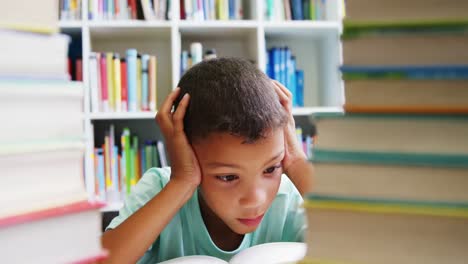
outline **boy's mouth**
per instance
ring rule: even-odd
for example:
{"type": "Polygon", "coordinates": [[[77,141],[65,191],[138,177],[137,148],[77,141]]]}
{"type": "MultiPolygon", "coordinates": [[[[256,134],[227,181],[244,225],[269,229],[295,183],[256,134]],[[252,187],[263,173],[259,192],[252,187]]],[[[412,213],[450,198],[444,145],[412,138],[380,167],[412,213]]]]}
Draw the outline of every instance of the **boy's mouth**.
{"type": "Polygon", "coordinates": [[[263,214],[259,216],[254,218],[238,218],[239,221],[243,224],[249,226],[257,226],[261,222],[264,215],[265,214],[263,214]]]}

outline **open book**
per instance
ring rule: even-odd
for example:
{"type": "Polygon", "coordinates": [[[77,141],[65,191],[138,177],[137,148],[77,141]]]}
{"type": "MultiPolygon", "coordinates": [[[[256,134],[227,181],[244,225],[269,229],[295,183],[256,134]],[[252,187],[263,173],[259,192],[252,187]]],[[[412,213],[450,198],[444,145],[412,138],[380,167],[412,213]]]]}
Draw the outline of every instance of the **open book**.
{"type": "Polygon", "coordinates": [[[234,264],[263,263],[275,264],[286,263],[294,263],[303,259],[306,253],[306,244],[297,242],[275,242],[273,243],[269,243],[257,245],[246,249],[236,255],[228,262],[218,258],[210,256],[202,256],[198,255],[181,257],[169,260],[161,263],[162,264],[227,264],[225,263],[234,264]]]}

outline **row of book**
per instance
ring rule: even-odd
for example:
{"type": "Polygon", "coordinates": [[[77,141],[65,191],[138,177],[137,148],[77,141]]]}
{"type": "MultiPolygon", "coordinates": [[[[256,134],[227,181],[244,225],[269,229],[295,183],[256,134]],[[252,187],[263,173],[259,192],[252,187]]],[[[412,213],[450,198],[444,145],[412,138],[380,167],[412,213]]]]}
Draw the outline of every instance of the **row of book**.
{"type": "Polygon", "coordinates": [[[89,3],[88,19],[93,20],[126,20],[130,19],[137,20],[135,19],[144,20],[167,20],[171,18],[171,0],[90,0],[89,3]]]}
{"type": "Polygon", "coordinates": [[[91,52],[89,61],[91,100],[91,112],[121,112],[156,111],[157,93],[157,60],[156,56],[145,54],[138,54],[137,49],[127,49],[125,58],[121,58],[118,53],[107,52],[105,53],[91,52]]]}
{"type": "Polygon", "coordinates": [[[35,15],[31,21],[25,13],[24,1],[12,1],[8,3],[8,16],[0,15],[0,43],[13,46],[1,49],[0,76],[0,105],[1,109],[0,122],[7,125],[0,130],[0,165],[2,169],[0,201],[0,246],[2,250],[1,263],[94,263],[104,259],[106,255],[101,246],[99,237],[101,222],[100,208],[104,205],[99,202],[90,201],[84,185],[83,174],[84,141],[83,112],[84,86],[79,82],[72,82],[67,79],[67,53],[69,37],[58,34],[58,14],[59,4],[57,0],[45,0],[41,1],[28,1],[35,15]],[[23,53],[29,60],[21,58],[23,53]],[[49,55],[43,61],[42,55],[49,55]]]}
{"type": "Polygon", "coordinates": [[[326,0],[265,0],[264,7],[265,20],[274,21],[297,20],[326,20],[326,0]]]}
{"type": "Polygon", "coordinates": [[[124,128],[120,136],[119,141],[115,141],[116,137],[114,126],[112,124],[109,129],[105,134],[104,143],[101,147],[95,148],[94,153],[95,195],[102,201],[106,201],[110,203],[121,202],[129,194],[144,172],[153,167],[166,167],[168,164],[164,143],[161,141],[147,140],[142,143],[136,135],[132,136],[129,128],[124,128]]]}
{"type": "Polygon", "coordinates": [[[82,8],[82,0],[60,0],[60,20],[70,21],[71,20],[81,20],[82,8]]]}
{"type": "Polygon", "coordinates": [[[197,21],[216,20],[242,20],[244,16],[243,11],[243,0],[180,0],[180,18],[183,20],[193,20],[197,21]]]}
{"type": "Polygon", "coordinates": [[[304,71],[297,68],[296,58],[288,47],[273,47],[267,50],[266,63],[266,72],[269,77],[278,81],[287,87],[291,92],[293,96],[293,106],[298,107],[304,107],[304,71]]]}
{"type": "Polygon", "coordinates": [[[308,211],[308,259],[357,263],[464,263],[468,257],[467,247],[468,239],[468,141],[468,40],[467,1],[447,0],[441,5],[435,1],[413,0],[408,6],[408,1],[372,0],[361,6],[358,1],[347,1],[347,17],[344,23],[343,40],[344,64],[341,69],[345,84],[345,114],[324,113],[315,115],[318,137],[314,147],[313,160],[315,167],[315,191],[307,196],[305,206],[308,211]]]}

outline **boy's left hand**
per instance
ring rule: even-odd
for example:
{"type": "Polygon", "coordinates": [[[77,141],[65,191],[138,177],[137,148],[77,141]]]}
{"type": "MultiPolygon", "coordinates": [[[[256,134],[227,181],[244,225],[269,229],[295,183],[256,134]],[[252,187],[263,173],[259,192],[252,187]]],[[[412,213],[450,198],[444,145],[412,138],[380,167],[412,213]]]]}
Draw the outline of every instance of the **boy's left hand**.
{"type": "Polygon", "coordinates": [[[292,113],[292,94],[287,88],[277,81],[273,79],[274,86],[277,93],[279,97],[280,102],[286,111],[288,115],[288,121],[284,129],[285,143],[285,156],[283,160],[283,169],[286,174],[291,177],[290,171],[294,166],[295,164],[302,163],[305,161],[307,162],[307,157],[302,148],[301,143],[297,141],[295,122],[292,113]]]}

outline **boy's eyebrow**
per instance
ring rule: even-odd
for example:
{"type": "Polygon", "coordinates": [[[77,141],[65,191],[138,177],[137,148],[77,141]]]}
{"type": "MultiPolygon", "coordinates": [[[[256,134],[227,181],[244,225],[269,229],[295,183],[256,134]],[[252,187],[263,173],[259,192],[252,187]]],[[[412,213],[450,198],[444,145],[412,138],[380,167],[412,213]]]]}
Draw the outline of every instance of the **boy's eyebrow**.
{"type": "Polygon", "coordinates": [[[284,149],[282,150],[277,154],[274,156],[263,165],[265,165],[278,158],[284,153],[284,149]]]}
{"type": "MultiPolygon", "coordinates": [[[[218,162],[214,161],[216,162],[211,162],[207,164],[207,166],[212,168],[219,167],[227,167],[236,168],[238,169],[242,167],[238,165],[230,163],[218,162]]],[[[265,165],[278,158],[283,154],[284,150],[281,150],[280,152],[267,161],[264,165],[265,165]]]]}

